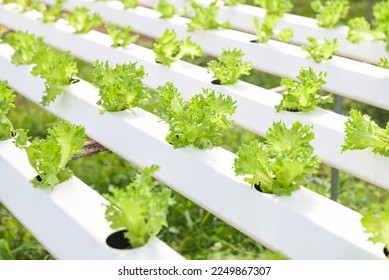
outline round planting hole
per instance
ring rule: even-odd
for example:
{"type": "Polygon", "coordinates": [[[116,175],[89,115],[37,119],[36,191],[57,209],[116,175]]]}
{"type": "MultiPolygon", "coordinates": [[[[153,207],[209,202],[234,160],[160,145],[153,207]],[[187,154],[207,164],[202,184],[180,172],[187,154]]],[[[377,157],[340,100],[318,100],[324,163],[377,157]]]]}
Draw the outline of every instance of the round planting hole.
{"type": "Polygon", "coordinates": [[[69,84],[74,84],[80,82],[80,80],[78,79],[72,78],[71,80],[70,78],[69,84]]]}
{"type": "Polygon", "coordinates": [[[386,257],[389,257],[389,251],[385,246],[383,250],[383,251],[386,257]]]}
{"type": "Polygon", "coordinates": [[[257,39],[253,39],[255,40],[251,40],[250,43],[258,43],[257,39]]]}
{"type": "Polygon", "coordinates": [[[128,231],[124,229],[113,233],[107,237],[106,241],[107,245],[113,248],[118,249],[130,249],[132,248],[130,243],[129,243],[128,239],[126,239],[124,235],[124,234],[128,231]]]}
{"type": "Polygon", "coordinates": [[[34,178],[36,178],[38,182],[42,182],[42,179],[40,175],[38,175],[34,178]]]}
{"type": "Polygon", "coordinates": [[[256,190],[263,193],[263,190],[261,189],[260,182],[259,184],[255,184],[254,187],[256,190]]]}
{"type": "Polygon", "coordinates": [[[296,109],[292,109],[288,108],[287,110],[286,108],[286,111],[291,112],[299,112],[302,110],[296,109]]]}
{"type": "Polygon", "coordinates": [[[221,85],[221,81],[218,79],[213,80],[211,83],[217,85],[221,85]]]}

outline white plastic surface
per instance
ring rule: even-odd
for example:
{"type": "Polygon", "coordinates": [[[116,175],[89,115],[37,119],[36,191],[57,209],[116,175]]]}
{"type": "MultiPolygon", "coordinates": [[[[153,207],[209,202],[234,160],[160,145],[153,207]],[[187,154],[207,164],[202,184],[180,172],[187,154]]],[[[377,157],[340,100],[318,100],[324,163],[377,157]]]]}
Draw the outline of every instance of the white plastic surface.
{"type": "Polygon", "coordinates": [[[144,81],[147,86],[154,89],[168,81],[172,81],[187,99],[200,92],[202,87],[213,88],[219,92],[230,95],[237,101],[237,110],[233,118],[238,125],[263,136],[274,121],[280,119],[288,123],[299,121],[314,126],[315,138],[313,145],[316,153],[325,163],[379,186],[389,189],[389,174],[387,170],[389,163],[389,159],[384,157],[373,154],[370,150],[341,153],[341,149],[344,139],[344,133],[343,129],[346,118],[328,111],[317,109],[311,113],[292,113],[288,112],[276,113],[274,106],[280,102],[281,96],[273,92],[242,82],[229,86],[218,86],[211,83],[212,75],[207,73],[206,69],[181,61],[172,64],[170,68],[156,63],[153,51],[136,45],[131,45],[126,48],[115,49],[110,47],[111,39],[106,35],[95,31],[82,35],[76,35],[72,33],[72,28],[66,25],[66,21],[62,20],[55,24],[47,25],[35,20],[39,13],[26,13],[22,15],[12,13],[0,8],[0,20],[13,28],[25,30],[36,34],[45,36],[45,41],[62,50],[70,50],[75,55],[86,61],[92,62],[98,59],[103,61],[108,60],[112,63],[122,63],[130,61],[136,61],[143,65],[148,75],[144,81]],[[360,165],[361,160],[365,163],[360,165]]]}
{"type": "MultiPolygon", "coordinates": [[[[329,60],[321,63],[316,63],[310,59],[306,59],[307,55],[300,47],[272,40],[265,44],[250,43],[256,36],[229,29],[187,32],[187,25],[189,19],[176,16],[167,20],[159,18],[160,14],[154,10],[142,7],[127,10],[123,10],[121,3],[117,1],[103,2],[92,2],[88,0],[67,0],[63,7],[70,10],[81,4],[100,13],[106,21],[119,24],[124,26],[131,25],[134,31],[152,37],[160,37],[166,29],[175,29],[179,37],[191,36],[203,49],[207,53],[214,56],[219,56],[224,48],[240,48],[245,54],[245,59],[251,62],[254,68],[279,76],[286,76],[295,79],[302,67],[311,67],[317,71],[327,71],[326,83],[322,89],[384,109],[389,109],[389,69],[384,68],[336,56],[329,60]]],[[[44,2],[52,2],[52,0],[44,0],[44,2]]]]}
{"type": "MultiPolygon", "coordinates": [[[[166,125],[158,121],[154,115],[138,109],[101,115],[95,102],[98,98],[97,90],[87,83],[82,81],[68,87],[67,92],[62,95],[47,109],[60,117],[85,126],[87,134],[124,158],[140,166],[158,164],[161,168],[156,177],[188,198],[261,243],[294,259],[383,259],[382,245],[373,244],[367,240],[368,236],[364,231],[360,223],[361,215],[322,196],[304,188],[287,197],[279,197],[272,195],[259,193],[235,176],[231,168],[235,155],[220,148],[203,151],[190,147],[176,150],[164,140],[168,130],[166,125]]],[[[16,67],[1,56],[0,61],[1,65],[0,78],[9,80],[9,85],[34,102],[40,101],[43,88],[43,81],[30,75],[27,67],[23,66],[16,67]]],[[[11,51],[5,46],[1,46],[0,53],[10,56],[11,51]]]]}
{"type": "Polygon", "coordinates": [[[26,226],[29,230],[56,259],[138,259],[142,260],[153,259],[184,259],[180,255],[160,240],[156,238],[146,245],[139,248],[128,250],[113,249],[106,244],[106,238],[113,232],[105,218],[105,206],[108,201],[76,177],[58,185],[53,191],[36,188],[29,182],[36,174],[30,165],[25,151],[15,147],[11,140],[6,141],[0,141],[0,175],[2,182],[0,186],[0,200],[16,217],[20,222],[26,226]]]}

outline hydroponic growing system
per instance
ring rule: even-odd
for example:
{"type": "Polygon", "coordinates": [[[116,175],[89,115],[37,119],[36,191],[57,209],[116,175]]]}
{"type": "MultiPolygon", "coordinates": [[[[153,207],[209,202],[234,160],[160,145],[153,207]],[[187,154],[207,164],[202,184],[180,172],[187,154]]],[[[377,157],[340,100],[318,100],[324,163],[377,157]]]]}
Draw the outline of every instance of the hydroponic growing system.
{"type": "MultiPolygon", "coordinates": [[[[82,80],[66,87],[66,91],[45,109],[57,116],[84,127],[87,135],[115,153],[140,167],[156,164],[161,168],[155,175],[157,179],[268,248],[281,252],[290,259],[385,259],[383,243],[373,243],[361,223],[362,215],[302,186],[288,197],[259,192],[234,173],[233,165],[236,155],[219,147],[203,150],[191,146],[176,149],[164,140],[170,128],[154,115],[140,108],[99,114],[99,90],[91,84],[82,80]]],[[[323,89],[389,111],[389,70],[375,65],[380,58],[389,58],[383,41],[365,41],[354,45],[346,39],[348,30],[345,26],[330,29],[318,27],[316,20],[290,14],[283,15],[275,29],[291,28],[295,33],[290,42],[286,43],[271,39],[266,43],[252,43],[256,39],[251,17],[265,18],[266,11],[262,8],[239,4],[229,8],[220,1],[219,21],[231,21],[232,29],[199,30],[188,32],[189,18],[176,15],[165,20],[156,9],[157,0],[139,0],[139,7],[124,10],[122,2],[116,1],[68,0],[61,5],[65,11],[72,11],[78,6],[84,6],[101,14],[104,20],[124,27],[130,25],[135,33],[154,38],[160,37],[166,29],[175,30],[178,38],[191,37],[207,54],[218,57],[224,48],[240,48],[245,55],[244,59],[252,63],[253,68],[279,76],[295,78],[302,67],[310,67],[316,71],[329,72],[323,89]],[[309,36],[324,39],[338,38],[338,51],[329,60],[316,63],[300,48],[309,36]]],[[[42,22],[40,12],[31,9],[22,13],[18,12],[18,3],[0,4],[0,24],[10,29],[24,31],[41,36],[47,44],[63,51],[70,51],[74,56],[91,63],[97,60],[117,63],[138,62],[148,75],[142,80],[147,88],[154,89],[172,81],[187,101],[204,87],[229,96],[236,101],[236,112],[232,117],[237,125],[264,137],[274,121],[282,120],[288,126],[297,121],[311,126],[315,137],[311,143],[315,153],[324,163],[389,191],[389,158],[374,153],[369,149],[342,152],[345,136],[345,123],[348,118],[328,110],[317,108],[309,112],[276,111],[275,107],[282,99],[281,94],[241,81],[228,85],[217,85],[205,68],[182,61],[173,62],[170,67],[157,63],[153,50],[132,43],[124,48],[113,48],[111,39],[107,34],[94,30],[84,34],[76,34],[65,18],[49,24],[42,22]]],[[[113,232],[104,216],[106,199],[75,177],[57,186],[52,190],[32,187],[30,181],[35,175],[25,152],[15,147],[13,140],[0,141],[0,200],[56,259],[183,259],[178,253],[156,238],[144,246],[135,249],[121,250],[110,248],[106,243],[107,236],[113,232]]],[[[33,102],[40,103],[45,87],[44,80],[31,74],[31,66],[12,64],[13,47],[0,43],[0,81],[8,81],[8,86],[33,102]]],[[[178,8],[189,4],[180,0],[170,0],[178,8]]],[[[54,5],[54,0],[44,0],[48,5],[54,5]]],[[[202,0],[202,4],[209,5],[210,1],[202,0]]]]}

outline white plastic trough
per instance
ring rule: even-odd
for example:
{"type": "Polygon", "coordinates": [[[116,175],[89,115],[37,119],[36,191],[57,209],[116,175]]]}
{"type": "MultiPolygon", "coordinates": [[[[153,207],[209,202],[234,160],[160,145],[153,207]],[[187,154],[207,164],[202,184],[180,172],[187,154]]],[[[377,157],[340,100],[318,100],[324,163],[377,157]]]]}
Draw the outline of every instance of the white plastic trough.
{"type": "Polygon", "coordinates": [[[2,182],[0,186],[0,200],[15,216],[40,242],[56,259],[129,259],[136,260],[169,259],[178,260],[184,258],[156,237],[146,245],[135,249],[120,250],[109,247],[106,243],[106,238],[115,231],[110,229],[109,224],[105,219],[105,211],[106,199],[75,177],[55,187],[53,191],[36,188],[29,182],[36,174],[30,165],[25,151],[15,147],[11,140],[0,141],[0,175],[2,182]]]}

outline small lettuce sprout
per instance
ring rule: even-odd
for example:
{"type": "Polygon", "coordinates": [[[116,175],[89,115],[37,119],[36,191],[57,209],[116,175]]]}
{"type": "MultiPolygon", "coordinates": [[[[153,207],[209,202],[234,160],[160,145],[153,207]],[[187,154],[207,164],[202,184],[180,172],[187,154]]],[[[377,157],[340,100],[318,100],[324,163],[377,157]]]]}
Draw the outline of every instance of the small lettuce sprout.
{"type": "Polygon", "coordinates": [[[308,37],[307,39],[310,44],[311,45],[306,45],[302,46],[302,49],[306,51],[308,54],[310,58],[311,58],[317,63],[330,59],[332,56],[336,51],[338,47],[338,41],[336,37],[333,41],[326,39],[325,40],[321,42],[316,39],[317,38],[312,37],[308,37]]]}

